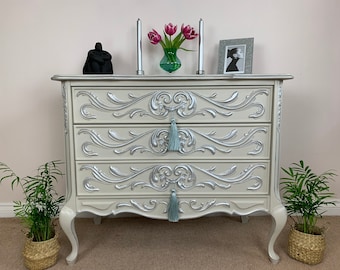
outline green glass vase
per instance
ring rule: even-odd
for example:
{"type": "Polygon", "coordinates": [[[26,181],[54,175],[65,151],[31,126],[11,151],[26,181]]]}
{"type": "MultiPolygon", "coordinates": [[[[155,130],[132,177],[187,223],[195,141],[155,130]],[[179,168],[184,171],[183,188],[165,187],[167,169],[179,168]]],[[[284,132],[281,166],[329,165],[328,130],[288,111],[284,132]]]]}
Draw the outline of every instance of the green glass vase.
{"type": "Polygon", "coordinates": [[[164,70],[170,73],[171,73],[177,70],[181,67],[181,62],[179,58],[177,56],[177,49],[171,48],[164,48],[164,55],[160,62],[160,67],[164,70]]]}

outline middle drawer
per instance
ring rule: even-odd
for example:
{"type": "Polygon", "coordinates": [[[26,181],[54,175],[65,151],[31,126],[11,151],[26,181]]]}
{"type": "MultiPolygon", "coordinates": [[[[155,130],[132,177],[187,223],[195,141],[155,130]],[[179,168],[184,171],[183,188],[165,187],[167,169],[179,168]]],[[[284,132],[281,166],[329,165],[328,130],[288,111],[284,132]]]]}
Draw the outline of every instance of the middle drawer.
{"type": "Polygon", "coordinates": [[[175,159],[186,156],[195,159],[204,159],[213,157],[217,159],[250,159],[254,158],[259,159],[268,159],[270,152],[270,138],[271,130],[269,124],[244,125],[210,125],[206,126],[185,124],[187,125],[178,125],[178,135],[180,139],[180,147],[178,151],[169,153],[168,148],[169,134],[170,126],[158,125],[98,125],[94,126],[86,125],[74,126],[76,160],[100,160],[149,159],[153,160],[157,159],[175,159]]]}

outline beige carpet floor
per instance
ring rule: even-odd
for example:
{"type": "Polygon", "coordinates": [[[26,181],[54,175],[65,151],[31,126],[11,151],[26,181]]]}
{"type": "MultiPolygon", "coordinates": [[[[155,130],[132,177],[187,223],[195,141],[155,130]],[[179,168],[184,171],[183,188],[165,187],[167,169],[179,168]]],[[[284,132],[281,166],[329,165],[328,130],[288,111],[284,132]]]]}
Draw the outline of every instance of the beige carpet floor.
{"type": "MultiPolygon", "coordinates": [[[[267,249],[268,233],[271,227],[271,218],[267,216],[255,216],[250,218],[248,223],[242,224],[238,217],[222,216],[216,216],[190,220],[186,220],[175,223],[159,220],[153,220],[140,217],[116,218],[103,218],[101,225],[94,225],[93,219],[81,218],[76,219],[76,230],[79,238],[80,250],[77,263],[71,266],[67,265],[65,259],[70,252],[71,246],[64,234],[60,231],[60,239],[61,249],[57,264],[49,269],[85,270],[89,269],[104,270],[108,269],[121,270],[133,270],[137,269],[148,270],[174,269],[179,270],[217,270],[228,269],[235,270],[250,269],[259,270],[274,269],[278,270],[303,269],[318,269],[335,270],[340,269],[340,217],[324,217],[319,223],[329,228],[326,235],[327,246],[324,260],[321,264],[310,266],[294,260],[287,255],[287,238],[291,222],[289,221],[276,242],[276,252],[282,257],[278,265],[272,265],[268,258],[267,249]]],[[[21,253],[24,241],[22,226],[17,218],[1,218],[0,223],[0,270],[17,270],[24,269],[21,253]]]]}

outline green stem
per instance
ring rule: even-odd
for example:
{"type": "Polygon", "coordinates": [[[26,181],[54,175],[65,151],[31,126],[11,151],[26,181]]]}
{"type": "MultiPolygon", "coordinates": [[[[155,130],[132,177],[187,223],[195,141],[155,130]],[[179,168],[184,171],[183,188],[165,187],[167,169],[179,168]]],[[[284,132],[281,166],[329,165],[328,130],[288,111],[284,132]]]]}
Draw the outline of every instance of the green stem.
{"type": "Polygon", "coordinates": [[[176,53],[177,49],[164,49],[164,52],[167,57],[170,61],[171,62],[176,62],[176,57],[177,59],[176,53]]]}

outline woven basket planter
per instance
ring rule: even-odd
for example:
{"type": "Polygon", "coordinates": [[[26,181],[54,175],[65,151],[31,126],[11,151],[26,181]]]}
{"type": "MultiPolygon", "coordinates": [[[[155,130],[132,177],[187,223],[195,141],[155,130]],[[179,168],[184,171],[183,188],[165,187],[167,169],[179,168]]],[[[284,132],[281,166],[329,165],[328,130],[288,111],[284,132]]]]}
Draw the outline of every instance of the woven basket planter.
{"type": "Polygon", "coordinates": [[[295,259],[304,263],[313,265],[320,263],[323,259],[325,247],[325,238],[324,234],[316,235],[304,233],[292,228],[289,235],[288,246],[288,252],[289,256],[295,259]]]}
{"type": "Polygon", "coordinates": [[[60,247],[57,235],[53,238],[45,241],[39,242],[33,242],[32,239],[27,239],[25,244],[23,253],[24,259],[24,263],[27,268],[31,270],[41,270],[46,269],[56,264],[57,259],[59,252],[60,247]]]}

